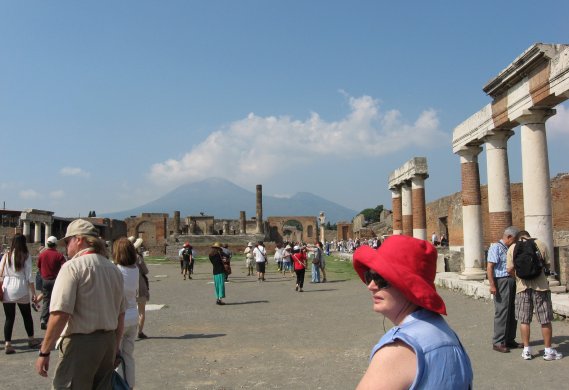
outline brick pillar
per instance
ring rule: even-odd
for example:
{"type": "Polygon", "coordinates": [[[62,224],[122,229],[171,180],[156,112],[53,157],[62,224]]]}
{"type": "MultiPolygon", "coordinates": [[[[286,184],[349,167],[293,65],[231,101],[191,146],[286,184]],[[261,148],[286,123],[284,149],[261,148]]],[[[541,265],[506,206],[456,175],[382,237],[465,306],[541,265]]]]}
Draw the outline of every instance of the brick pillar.
{"type": "Polygon", "coordinates": [[[222,224],[222,230],[224,235],[229,235],[229,221],[223,221],[222,224]]]}
{"type": "Polygon", "coordinates": [[[482,262],[484,258],[482,228],[481,207],[481,197],[479,171],[478,159],[478,155],[483,149],[478,145],[466,146],[466,147],[458,152],[461,162],[462,190],[463,230],[464,252],[464,271],[459,278],[463,279],[474,280],[483,280],[486,274],[482,268],[482,262]]]}
{"type": "Polygon", "coordinates": [[[488,188],[489,224],[490,237],[494,238],[501,237],[505,229],[512,225],[512,218],[511,197],[509,171],[507,149],[507,141],[514,133],[509,130],[497,130],[485,138],[486,144],[488,188]]]}
{"type": "Polygon", "coordinates": [[[545,121],[550,117],[555,114],[555,110],[546,109],[542,110],[531,110],[518,121],[521,125],[522,174],[523,178],[524,220],[525,228],[533,238],[537,238],[546,245],[551,256],[553,255],[552,201],[545,121]]]}
{"type": "Polygon", "coordinates": [[[174,211],[174,227],[173,225],[174,233],[175,235],[179,235],[181,233],[180,228],[180,211],[174,211]]]}
{"type": "Polygon", "coordinates": [[[257,234],[264,234],[263,216],[262,205],[262,185],[257,185],[256,188],[256,222],[257,234]]]}
{"type": "Polygon", "coordinates": [[[392,219],[393,235],[398,235],[402,234],[402,204],[401,191],[401,187],[395,187],[390,189],[392,196],[392,212],[393,210],[392,219]]]}
{"type": "Polygon", "coordinates": [[[402,183],[402,235],[413,236],[413,217],[412,198],[411,187],[409,182],[402,183]]]}
{"type": "Polygon", "coordinates": [[[245,211],[240,211],[240,234],[246,234],[246,215],[245,211]]]}
{"type": "Polygon", "coordinates": [[[413,237],[425,240],[427,239],[426,224],[425,190],[424,185],[425,176],[421,175],[415,175],[412,179],[412,201],[413,231],[413,237]]]}

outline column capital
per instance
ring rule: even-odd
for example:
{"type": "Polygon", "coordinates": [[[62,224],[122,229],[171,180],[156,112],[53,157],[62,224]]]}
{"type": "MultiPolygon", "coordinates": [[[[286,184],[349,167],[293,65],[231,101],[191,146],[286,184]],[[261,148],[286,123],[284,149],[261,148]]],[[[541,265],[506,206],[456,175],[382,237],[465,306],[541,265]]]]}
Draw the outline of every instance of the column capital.
{"type": "Polygon", "coordinates": [[[483,138],[486,144],[487,148],[490,146],[494,149],[505,149],[508,139],[514,135],[514,131],[507,129],[501,129],[497,128],[490,132],[483,138]]]}
{"type": "Polygon", "coordinates": [[[463,147],[456,153],[461,157],[461,163],[473,162],[477,162],[478,161],[477,156],[481,153],[483,149],[480,145],[467,145],[463,147]]]}
{"type": "Polygon", "coordinates": [[[389,188],[390,192],[391,192],[392,198],[397,198],[401,197],[401,188],[400,186],[397,186],[389,188]]]}
{"type": "Polygon", "coordinates": [[[524,110],[522,115],[515,120],[519,125],[540,124],[544,124],[546,120],[556,114],[556,110],[549,108],[535,108],[533,109],[524,110]]]}

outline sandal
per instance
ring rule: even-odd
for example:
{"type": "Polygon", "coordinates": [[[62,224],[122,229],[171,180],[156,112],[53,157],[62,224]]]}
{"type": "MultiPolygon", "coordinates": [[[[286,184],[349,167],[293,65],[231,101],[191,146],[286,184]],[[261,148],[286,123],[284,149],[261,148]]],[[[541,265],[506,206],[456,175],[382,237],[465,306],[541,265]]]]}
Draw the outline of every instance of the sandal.
{"type": "Polygon", "coordinates": [[[16,352],[14,348],[10,346],[7,346],[5,349],[5,354],[9,355],[10,354],[14,354],[16,352]]]}

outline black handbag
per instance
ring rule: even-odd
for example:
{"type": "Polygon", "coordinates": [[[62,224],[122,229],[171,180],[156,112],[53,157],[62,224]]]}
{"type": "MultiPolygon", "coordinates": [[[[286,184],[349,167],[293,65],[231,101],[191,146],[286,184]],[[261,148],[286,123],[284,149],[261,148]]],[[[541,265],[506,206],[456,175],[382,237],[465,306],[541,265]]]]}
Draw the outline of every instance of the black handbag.
{"type": "MultiPolygon", "coordinates": [[[[127,380],[121,376],[118,372],[113,370],[112,377],[112,389],[115,390],[130,390],[130,386],[128,384],[127,380]]],[[[124,359],[122,357],[118,357],[121,363],[123,373],[126,377],[126,372],[124,359]]]]}

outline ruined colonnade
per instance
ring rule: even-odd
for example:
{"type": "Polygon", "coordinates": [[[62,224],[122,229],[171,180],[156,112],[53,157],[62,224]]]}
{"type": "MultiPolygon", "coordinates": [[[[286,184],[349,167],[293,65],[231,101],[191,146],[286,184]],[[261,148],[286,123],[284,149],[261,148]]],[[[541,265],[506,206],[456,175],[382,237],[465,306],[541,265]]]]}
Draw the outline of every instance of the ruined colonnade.
{"type": "Polygon", "coordinates": [[[552,204],[548,155],[545,121],[556,113],[553,107],[569,98],[569,45],[556,45],[538,43],[531,46],[482,89],[494,100],[454,129],[453,136],[453,152],[461,157],[464,253],[465,269],[461,279],[484,279],[486,273],[481,267],[484,256],[482,225],[480,182],[478,156],[485,145],[487,162],[489,220],[491,237],[496,240],[500,238],[505,228],[512,225],[512,213],[507,145],[508,139],[514,134],[513,129],[520,125],[521,140],[524,211],[524,227],[531,235],[543,241],[553,256],[552,204]]]}
{"type": "Polygon", "coordinates": [[[424,181],[428,178],[428,171],[426,157],[416,157],[404,164],[390,174],[388,183],[392,196],[393,222],[393,235],[401,234],[411,236],[425,240],[427,239],[426,224],[426,210],[424,181]]]}
{"type": "Polygon", "coordinates": [[[33,243],[41,243],[41,235],[42,225],[45,226],[44,242],[46,242],[48,237],[52,235],[51,233],[53,221],[53,212],[33,209],[25,209],[21,214],[20,219],[22,223],[23,230],[22,231],[28,242],[31,242],[31,224],[34,224],[34,228],[33,243]]]}

